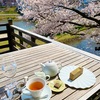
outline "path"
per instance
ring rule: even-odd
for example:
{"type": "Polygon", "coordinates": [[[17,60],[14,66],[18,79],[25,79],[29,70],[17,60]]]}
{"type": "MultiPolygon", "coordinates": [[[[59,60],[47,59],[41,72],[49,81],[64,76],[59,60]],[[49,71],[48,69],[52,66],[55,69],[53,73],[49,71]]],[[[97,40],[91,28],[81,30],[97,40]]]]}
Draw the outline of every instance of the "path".
{"type": "Polygon", "coordinates": [[[20,16],[20,14],[0,14],[0,16],[20,16]]]}

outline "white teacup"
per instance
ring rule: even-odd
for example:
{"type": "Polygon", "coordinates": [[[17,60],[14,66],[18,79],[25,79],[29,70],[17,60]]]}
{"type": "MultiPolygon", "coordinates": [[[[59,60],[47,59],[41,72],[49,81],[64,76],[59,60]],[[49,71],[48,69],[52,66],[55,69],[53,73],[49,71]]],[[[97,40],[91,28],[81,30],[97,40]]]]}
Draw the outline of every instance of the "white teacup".
{"type": "Polygon", "coordinates": [[[35,76],[38,77],[42,78],[46,80],[50,80],[50,75],[46,75],[44,72],[34,72],[35,76]]]}
{"type": "Polygon", "coordinates": [[[46,81],[42,78],[38,77],[34,77],[34,78],[28,80],[26,84],[26,89],[30,92],[34,99],[35,98],[39,98],[40,97],[42,92],[46,85],[46,81]],[[42,88],[39,84],[40,83],[42,84],[42,88]],[[33,87],[32,83],[33,84],[36,83],[33,87]],[[36,82],[39,82],[38,85],[36,82]],[[32,84],[32,88],[30,87],[32,84]],[[33,88],[34,86],[34,90],[33,88]]]}

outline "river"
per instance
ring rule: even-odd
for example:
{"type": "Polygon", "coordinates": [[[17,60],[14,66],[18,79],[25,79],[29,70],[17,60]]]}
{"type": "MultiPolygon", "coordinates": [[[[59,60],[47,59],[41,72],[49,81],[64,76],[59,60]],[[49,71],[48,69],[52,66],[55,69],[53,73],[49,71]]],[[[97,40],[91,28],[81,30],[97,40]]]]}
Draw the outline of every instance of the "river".
{"type": "Polygon", "coordinates": [[[100,44],[96,44],[93,40],[89,39],[83,39],[85,40],[77,41],[76,41],[72,43],[68,44],[69,45],[70,45],[76,48],[89,52],[96,55],[100,56],[100,50],[96,50],[94,49],[100,47],[100,44]]]}
{"type": "MultiPolygon", "coordinates": [[[[95,47],[100,47],[100,44],[96,44],[95,42],[90,39],[83,39],[85,40],[78,41],[74,40],[76,41],[69,44],[70,45],[72,46],[80,49],[91,53],[96,55],[100,56],[100,50],[97,50],[96,52],[95,47]]],[[[34,27],[34,23],[30,22],[22,21],[14,21],[13,24],[17,26],[26,30],[30,30],[31,31],[34,27]]],[[[4,29],[5,28],[0,28],[0,30],[4,29]]],[[[5,21],[0,21],[1,22],[7,22],[5,21]]]]}
{"type": "MultiPolygon", "coordinates": [[[[31,31],[34,27],[34,23],[25,21],[24,20],[20,20],[18,21],[13,21],[13,23],[14,25],[24,29],[29,30],[31,31]]],[[[4,30],[6,28],[4,27],[0,27],[0,30],[4,30]]],[[[7,23],[7,21],[0,21],[0,23],[7,23]]]]}

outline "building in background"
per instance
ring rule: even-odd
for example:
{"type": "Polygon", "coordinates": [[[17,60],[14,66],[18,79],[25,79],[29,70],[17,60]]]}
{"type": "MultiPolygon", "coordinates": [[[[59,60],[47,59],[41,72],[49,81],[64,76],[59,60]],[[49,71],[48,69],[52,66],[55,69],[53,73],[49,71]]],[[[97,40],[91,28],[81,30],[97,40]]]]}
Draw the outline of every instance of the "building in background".
{"type": "Polygon", "coordinates": [[[16,0],[0,0],[0,5],[3,6],[16,6],[16,0]]]}
{"type": "Polygon", "coordinates": [[[0,6],[2,6],[3,2],[3,0],[0,0],[0,6]]]}

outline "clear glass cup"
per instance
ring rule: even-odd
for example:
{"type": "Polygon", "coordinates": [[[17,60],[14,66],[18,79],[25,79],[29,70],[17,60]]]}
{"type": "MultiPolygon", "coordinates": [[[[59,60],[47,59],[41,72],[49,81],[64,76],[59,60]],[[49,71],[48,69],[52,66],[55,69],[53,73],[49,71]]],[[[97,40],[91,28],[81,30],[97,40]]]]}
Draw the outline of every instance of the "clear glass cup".
{"type": "MultiPolygon", "coordinates": [[[[2,62],[2,71],[4,75],[5,76],[10,79],[10,84],[6,85],[5,88],[11,90],[9,89],[16,88],[16,83],[14,79],[15,73],[16,75],[17,65],[15,61],[13,56],[9,55],[10,56],[3,57],[2,62]]],[[[13,95],[13,93],[11,94],[13,95]]],[[[12,97],[13,97],[14,96],[12,96],[12,97]]]]}

